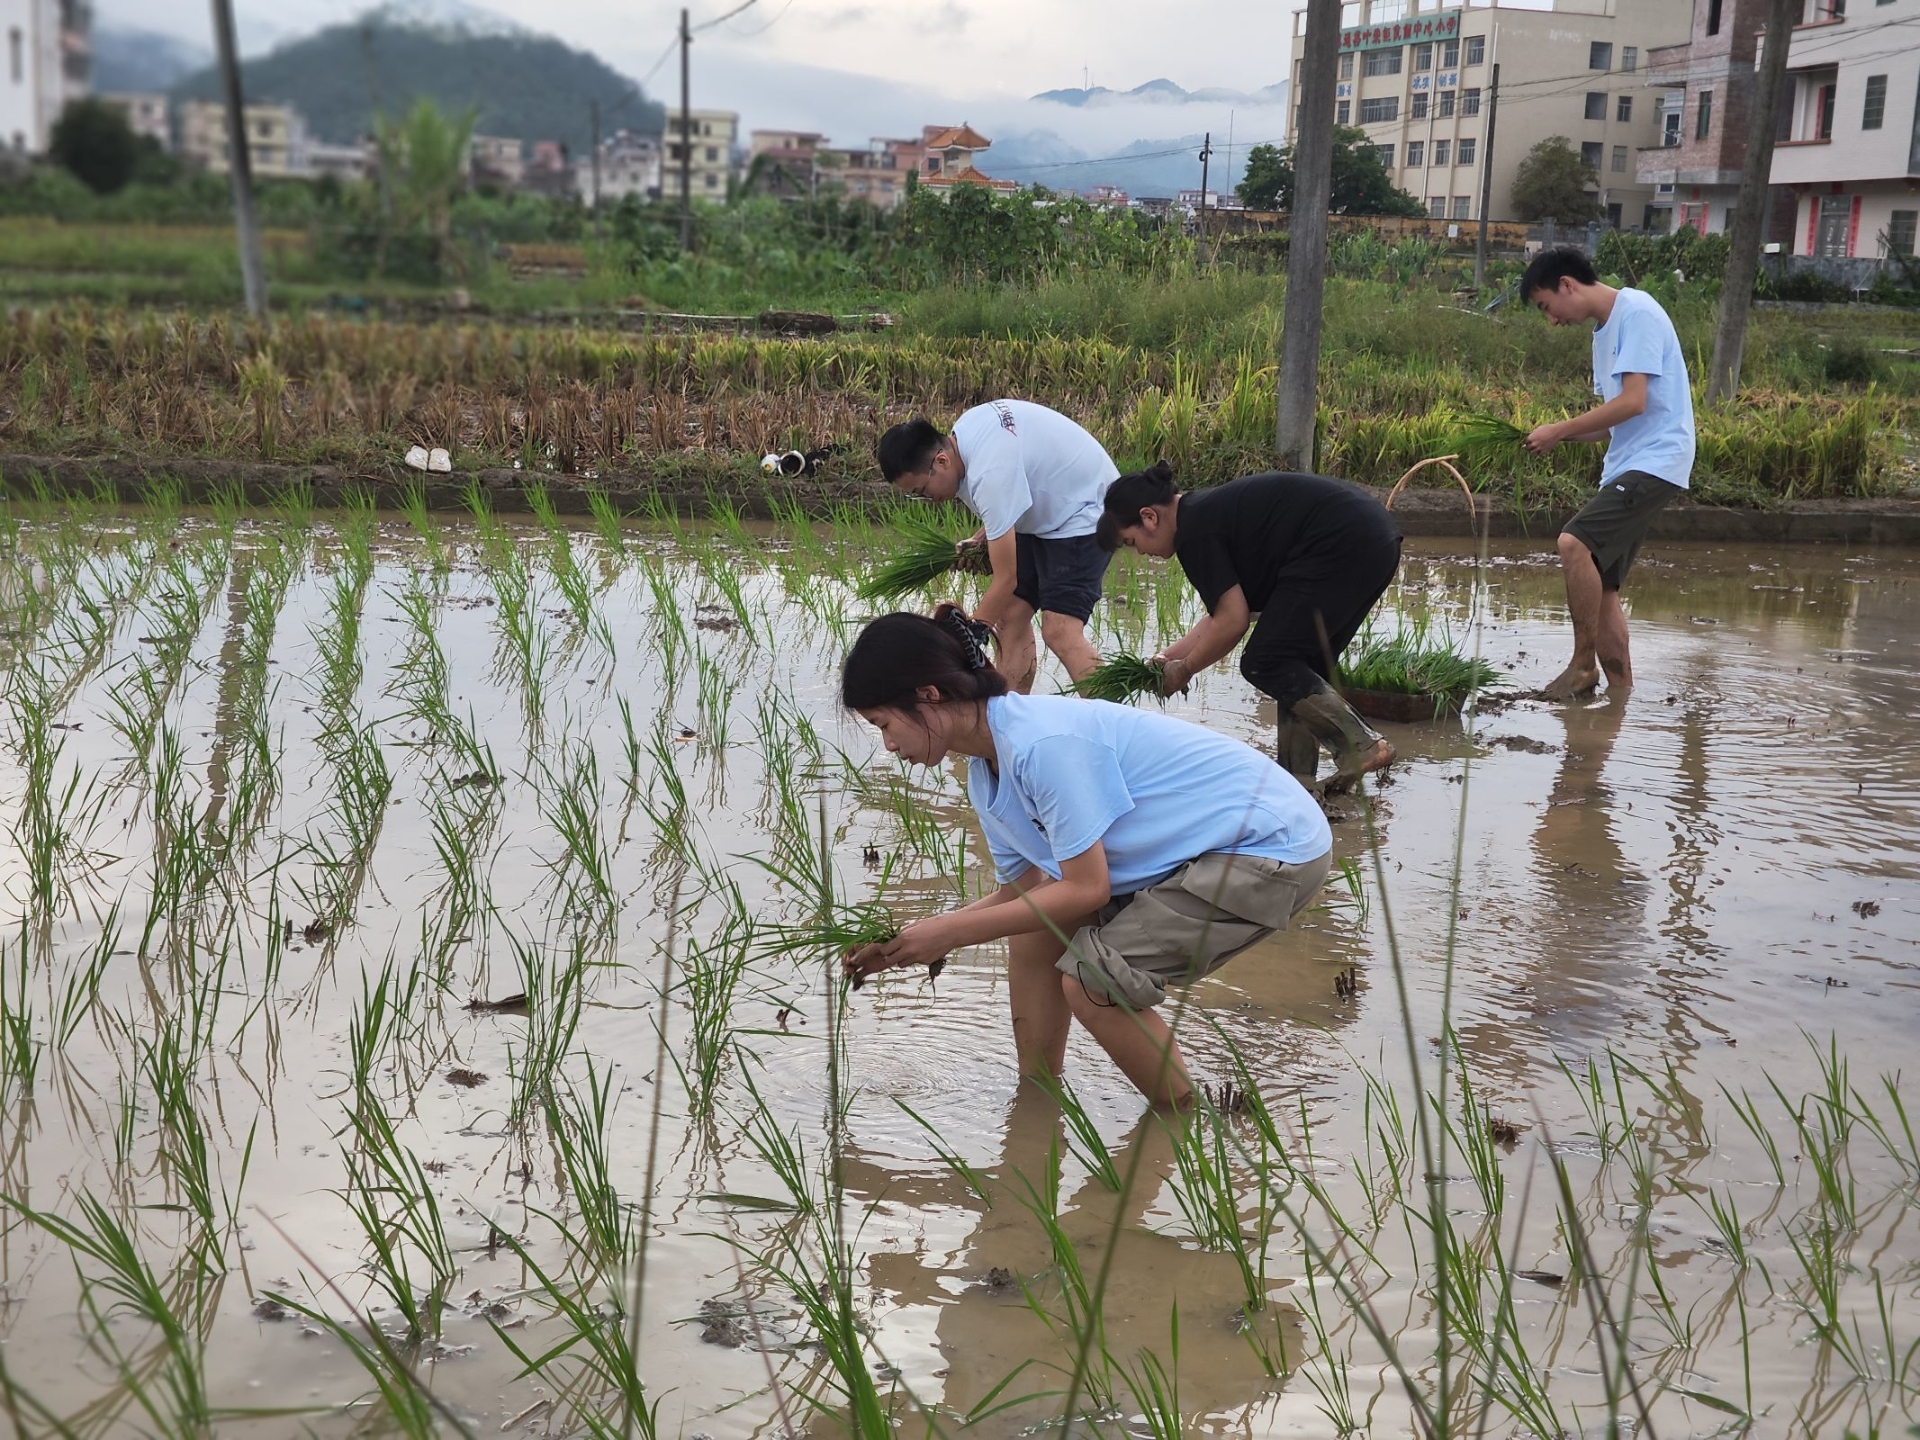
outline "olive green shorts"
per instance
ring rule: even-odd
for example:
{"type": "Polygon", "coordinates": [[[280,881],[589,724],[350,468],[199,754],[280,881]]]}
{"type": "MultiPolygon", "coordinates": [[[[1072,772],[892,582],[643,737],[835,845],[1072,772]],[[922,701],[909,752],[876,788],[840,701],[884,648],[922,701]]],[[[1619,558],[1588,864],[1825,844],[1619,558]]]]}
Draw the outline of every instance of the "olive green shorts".
{"type": "Polygon", "coordinates": [[[1098,924],[1080,929],[1056,965],[1062,973],[1076,977],[1092,999],[1140,1010],[1162,1003],[1168,986],[1190,984],[1222,966],[1235,955],[1289,923],[1318,894],[1329,872],[1330,854],[1297,865],[1249,855],[1211,853],[1195,859],[1152,887],[1112,900],[1100,913],[1098,924]]]}
{"type": "Polygon", "coordinates": [[[1627,471],[1592,497],[1562,529],[1586,544],[1602,577],[1604,591],[1619,591],[1657,514],[1685,489],[1645,472],[1627,471]]]}

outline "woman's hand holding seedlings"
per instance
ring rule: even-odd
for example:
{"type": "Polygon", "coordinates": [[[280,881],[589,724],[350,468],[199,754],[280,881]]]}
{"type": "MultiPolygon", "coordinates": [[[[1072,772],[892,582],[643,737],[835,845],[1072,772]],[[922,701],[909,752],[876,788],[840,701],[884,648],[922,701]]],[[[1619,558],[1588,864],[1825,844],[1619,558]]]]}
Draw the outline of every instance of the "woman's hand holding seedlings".
{"type": "Polygon", "coordinates": [[[850,977],[866,977],[884,970],[900,968],[927,967],[944,958],[955,946],[944,938],[943,916],[932,916],[910,923],[892,940],[864,945],[848,953],[842,960],[843,972],[850,977]]]}

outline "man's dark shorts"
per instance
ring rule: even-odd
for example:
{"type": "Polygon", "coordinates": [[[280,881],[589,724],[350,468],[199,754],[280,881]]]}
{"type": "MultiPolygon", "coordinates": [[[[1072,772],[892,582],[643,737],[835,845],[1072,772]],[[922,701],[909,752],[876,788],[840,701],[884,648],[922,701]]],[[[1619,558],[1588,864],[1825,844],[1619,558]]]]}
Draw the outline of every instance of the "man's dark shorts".
{"type": "Polygon", "coordinates": [[[1604,591],[1619,591],[1636,558],[1640,547],[1656,514],[1675,498],[1685,493],[1683,488],[1645,472],[1627,471],[1612,483],[1603,487],[1562,529],[1587,545],[1601,574],[1604,591]]]}
{"type": "Polygon", "coordinates": [[[1037,611],[1069,616],[1085,623],[1101,596],[1103,577],[1113,556],[1101,549],[1094,535],[1046,539],[1016,533],[1017,565],[1015,596],[1037,611]]]}

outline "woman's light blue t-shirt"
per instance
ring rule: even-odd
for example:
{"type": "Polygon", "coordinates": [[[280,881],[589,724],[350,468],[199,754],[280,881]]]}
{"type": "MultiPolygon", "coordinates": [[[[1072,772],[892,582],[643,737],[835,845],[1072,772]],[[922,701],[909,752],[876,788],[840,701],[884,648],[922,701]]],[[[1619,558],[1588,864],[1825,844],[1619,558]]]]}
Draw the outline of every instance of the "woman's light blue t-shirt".
{"type": "Polygon", "coordinates": [[[1613,427],[1603,466],[1602,487],[1629,471],[1640,471],[1687,489],[1695,454],[1695,431],[1691,395],[1684,357],[1671,319],[1654,298],[1630,287],[1618,290],[1606,324],[1596,326],[1591,347],[1595,391],[1606,402],[1621,394],[1625,374],[1647,375],[1647,406],[1643,413],[1613,427]]]}
{"type": "Polygon", "coordinates": [[[1325,816],[1298,781],[1264,755],[1242,742],[1182,720],[1124,705],[1073,698],[1013,694],[989,700],[986,715],[998,756],[998,776],[978,757],[970,762],[968,788],[1003,885],[1036,866],[1057,880],[1061,865],[1103,840],[1113,895],[1129,894],[1152,885],[1201,855],[1217,852],[1249,854],[1296,865],[1329,853],[1332,835],[1325,816]]]}

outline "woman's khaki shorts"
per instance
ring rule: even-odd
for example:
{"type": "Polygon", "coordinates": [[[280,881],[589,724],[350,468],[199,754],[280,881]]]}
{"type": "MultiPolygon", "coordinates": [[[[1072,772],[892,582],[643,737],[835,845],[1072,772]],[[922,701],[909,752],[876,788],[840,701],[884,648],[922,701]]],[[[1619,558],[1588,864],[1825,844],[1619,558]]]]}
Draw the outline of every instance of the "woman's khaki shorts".
{"type": "Polygon", "coordinates": [[[1101,911],[1098,924],[1080,929],[1056,965],[1062,973],[1076,977],[1092,999],[1140,1010],[1162,1003],[1168,986],[1190,984],[1217,969],[1236,954],[1289,923],[1319,892],[1329,871],[1330,854],[1296,865],[1248,855],[1213,853],[1201,856],[1152,887],[1114,900],[1101,911]]]}

